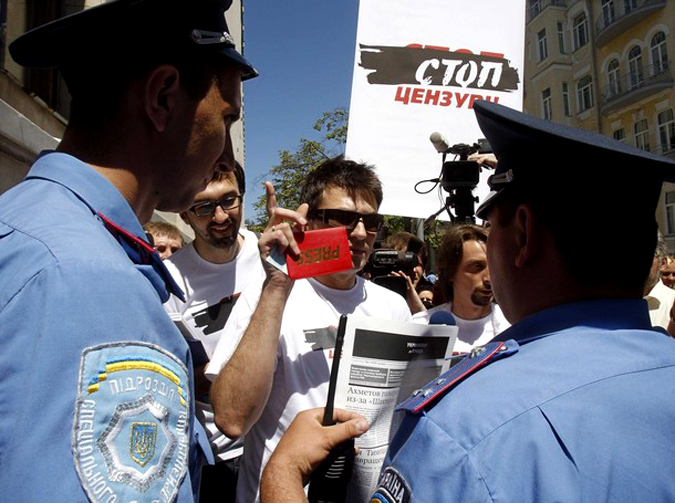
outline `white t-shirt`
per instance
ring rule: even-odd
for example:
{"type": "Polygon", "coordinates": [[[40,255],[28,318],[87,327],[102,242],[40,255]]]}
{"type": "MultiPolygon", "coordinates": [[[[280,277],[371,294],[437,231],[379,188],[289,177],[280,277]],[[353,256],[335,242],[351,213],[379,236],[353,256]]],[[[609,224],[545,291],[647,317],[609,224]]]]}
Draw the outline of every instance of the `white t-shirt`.
{"type": "MultiPolygon", "coordinates": [[[[237,490],[237,503],[250,503],[258,499],[260,474],[284,432],[298,413],[309,408],[325,406],[337,328],[340,314],[352,314],[404,321],[411,321],[409,309],[403,297],[382,287],[358,277],[356,284],[351,290],[337,290],[329,288],[313,279],[296,281],[288,300],[283,316],[275,370],[270,396],[259,420],[246,436],[244,454],[241,462],[237,490]]],[[[231,356],[246,328],[259,299],[261,288],[246,290],[242,295],[226,327],[227,336],[222,338],[206,371],[208,377],[215,376],[231,356]],[[237,337],[229,337],[231,331],[237,337]]]]}
{"type": "Polygon", "coordinates": [[[668,287],[660,279],[645,298],[648,304],[650,318],[653,326],[667,329],[670,318],[670,311],[675,301],[675,290],[668,287]]]}
{"type": "MultiPolygon", "coordinates": [[[[185,304],[173,295],[164,305],[168,313],[178,313],[191,331],[193,336],[201,342],[207,355],[211,357],[222,335],[225,324],[240,294],[250,283],[264,281],[264,272],[258,250],[256,234],[241,228],[239,232],[244,239],[244,243],[234,260],[223,264],[217,264],[206,261],[197,252],[192,241],[164,262],[176,282],[186,295],[185,304]]],[[[213,411],[210,404],[196,398],[196,415],[207,431],[213,452],[218,461],[230,459],[240,456],[243,450],[243,440],[234,442],[221,433],[215,425],[213,411]]]]}
{"type": "Polygon", "coordinates": [[[487,343],[511,325],[505,318],[498,305],[494,303],[491,304],[491,313],[482,318],[470,320],[463,319],[451,312],[452,307],[452,303],[445,303],[428,310],[419,312],[413,315],[413,321],[417,323],[428,324],[429,320],[434,313],[440,311],[444,311],[449,313],[454,317],[458,331],[458,336],[453,351],[453,355],[470,352],[473,347],[481,346],[487,343]]]}

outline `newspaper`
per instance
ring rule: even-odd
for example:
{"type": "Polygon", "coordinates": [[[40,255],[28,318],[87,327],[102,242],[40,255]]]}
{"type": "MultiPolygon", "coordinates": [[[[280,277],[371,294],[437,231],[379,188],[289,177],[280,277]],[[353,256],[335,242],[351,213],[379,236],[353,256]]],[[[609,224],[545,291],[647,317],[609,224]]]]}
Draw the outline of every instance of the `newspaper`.
{"type": "Polygon", "coordinates": [[[412,393],[448,369],[458,330],[456,326],[416,324],[349,315],[347,320],[345,336],[336,389],[335,406],[360,413],[369,420],[370,430],[355,441],[361,453],[356,457],[354,471],[350,484],[347,501],[369,501],[376,488],[381,467],[390,442],[402,418],[402,414],[394,414],[395,407],[412,393]]]}

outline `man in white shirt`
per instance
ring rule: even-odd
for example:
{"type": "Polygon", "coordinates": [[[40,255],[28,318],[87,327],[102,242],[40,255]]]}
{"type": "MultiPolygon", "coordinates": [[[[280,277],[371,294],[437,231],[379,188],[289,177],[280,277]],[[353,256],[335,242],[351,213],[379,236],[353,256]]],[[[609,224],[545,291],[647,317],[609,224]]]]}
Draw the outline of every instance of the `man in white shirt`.
{"type": "Polygon", "coordinates": [[[166,260],[167,267],[187,298],[185,303],[174,296],[164,305],[169,313],[181,319],[192,337],[191,345],[195,370],[196,415],[207,431],[216,463],[203,468],[200,501],[212,501],[216,494],[221,502],[234,501],[239,459],[243,451],[243,441],[230,440],[218,430],[214,422],[213,411],[209,402],[210,381],[204,377],[204,370],[218,343],[229,315],[241,292],[250,283],[262,281],[264,274],[257,246],[257,238],[252,232],[240,228],[245,184],[244,170],[236,161],[234,172],[216,174],[205,190],[198,194],[189,210],[181,213],[181,217],[194,231],[196,239],[166,260]]]}
{"type": "Polygon", "coordinates": [[[675,290],[669,288],[665,285],[660,277],[661,270],[667,263],[667,248],[665,242],[661,233],[659,231],[656,251],[648,279],[645,288],[645,299],[648,304],[650,318],[653,326],[661,327],[667,330],[669,326],[671,308],[672,308],[675,301],[675,290]]]}
{"type": "Polygon", "coordinates": [[[270,222],[259,243],[261,255],[266,258],[274,248],[283,253],[288,247],[296,256],[299,252],[289,222],[312,229],[343,226],[347,229],[353,269],[314,278],[294,281],[277,269],[265,263],[267,278],[261,289],[247,289],[242,296],[226,328],[227,337],[222,338],[207,370],[207,375],[218,374],[210,392],[218,426],[231,438],[246,436],[237,494],[238,503],[251,503],[257,499],[261,472],[284,432],[299,411],[325,405],[338,321],[341,314],[353,314],[406,321],[410,321],[409,309],[401,296],[356,275],[366,265],[383,218],[377,211],[382,201],[382,188],[373,168],[338,157],[325,162],[309,174],[303,188],[300,207],[297,212],[278,208],[271,183],[267,185],[270,222]]]}
{"type": "Polygon", "coordinates": [[[458,328],[458,334],[453,353],[458,354],[469,352],[473,347],[484,345],[502,331],[510,326],[494,299],[488,270],[486,252],[487,230],[478,226],[469,224],[461,224],[450,228],[445,235],[438,254],[439,268],[438,280],[435,286],[434,300],[438,297],[442,303],[429,310],[416,313],[412,320],[419,323],[428,323],[434,313],[444,311],[452,315],[458,328]]]}

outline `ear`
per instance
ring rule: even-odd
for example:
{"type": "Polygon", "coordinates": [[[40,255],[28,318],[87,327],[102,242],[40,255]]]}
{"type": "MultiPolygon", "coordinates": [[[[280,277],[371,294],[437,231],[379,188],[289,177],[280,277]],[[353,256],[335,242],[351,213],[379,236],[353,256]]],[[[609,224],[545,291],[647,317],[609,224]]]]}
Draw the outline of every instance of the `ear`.
{"type": "Polygon", "coordinates": [[[143,90],[144,106],[145,113],[157,132],[164,132],[174,111],[180,97],[180,77],[177,67],[170,65],[161,65],[150,71],[145,80],[145,85],[143,90]]]}
{"type": "Polygon", "coordinates": [[[181,218],[184,222],[185,224],[190,225],[190,223],[187,216],[187,211],[184,211],[179,214],[181,218]]]}
{"type": "Polygon", "coordinates": [[[530,206],[526,204],[522,204],[516,209],[514,230],[515,230],[516,257],[515,264],[518,267],[522,267],[529,262],[538,251],[539,246],[538,244],[539,236],[535,235],[536,228],[534,215],[530,206]]]}

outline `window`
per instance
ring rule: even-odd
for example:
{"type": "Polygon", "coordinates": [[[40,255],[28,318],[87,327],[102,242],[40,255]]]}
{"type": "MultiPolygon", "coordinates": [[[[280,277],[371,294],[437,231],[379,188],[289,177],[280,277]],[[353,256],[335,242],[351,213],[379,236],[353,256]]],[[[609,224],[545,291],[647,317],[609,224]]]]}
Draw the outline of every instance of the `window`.
{"type": "Polygon", "coordinates": [[[675,149],[675,123],[673,109],[668,109],[658,114],[658,122],[659,140],[661,148],[661,153],[665,153],[675,149]]]}
{"type": "Polygon", "coordinates": [[[649,151],[650,150],[648,124],[646,119],[642,119],[634,124],[634,128],[635,146],[641,149],[649,151]]]}
{"type": "Polygon", "coordinates": [[[625,141],[625,132],[624,128],[619,128],[613,132],[613,138],[616,140],[621,141],[625,141]]]}
{"type": "Polygon", "coordinates": [[[651,43],[651,49],[653,68],[653,74],[657,75],[667,70],[668,68],[668,60],[666,44],[666,38],[664,32],[658,32],[653,36],[651,43]]]}
{"type": "Polygon", "coordinates": [[[630,88],[634,89],[641,86],[644,80],[644,76],[642,66],[642,59],[641,48],[638,46],[633,46],[630,50],[628,56],[630,83],[630,88]]]}
{"type": "Polygon", "coordinates": [[[574,51],[587,44],[589,40],[588,33],[588,24],[587,19],[585,13],[582,13],[574,18],[573,25],[574,51]]]}
{"type": "Polygon", "coordinates": [[[637,0],[623,0],[624,13],[628,13],[632,11],[633,10],[637,9],[637,0]]]}
{"type": "Polygon", "coordinates": [[[565,116],[571,116],[570,98],[569,93],[569,86],[567,82],[562,82],[562,87],[563,107],[565,116]]]}
{"type": "Polygon", "coordinates": [[[547,58],[548,54],[546,30],[544,29],[537,33],[538,45],[538,61],[542,61],[547,58]]]}
{"type": "Polygon", "coordinates": [[[605,27],[609,25],[614,22],[615,18],[614,4],[614,0],[602,0],[602,17],[603,23],[605,27]]]}
{"type": "Polygon", "coordinates": [[[541,7],[540,0],[530,0],[530,17],[533,18],[538,15],[541,11],[541,7]]]}
{"type": "Polygon", "coordinates": [[[551,92],[550,87],[542,91],[542,117],[546,120],[552,120],[552,113],[551,92]]]}
{"type": "Polygon", "coordinates": [[[666,234],[675,234],[675,191],[670,191],[665,193],[666,224],[666,234]]]}
{"type": "Polygon", "coordinates": [[[592,107],[593,105],[593,93],[592,80],[591,76],[584,76],[579,82],[577,86],[578,112],[582,112],[592,107]]]}
{"type": "Polygon", "coordinates": [[[561,54],[565,54],[566,52],[566,41],[564,25],[562,22],[558,22],[557,25],[558,40],[559,46],[559,50],[561,54]]]}
{"type": "Polygon", "coordinates": [[[620,68],[619,62],[616,58],[609,63],[607,72],[608,74],[608,97],[612,97],[616,96],[621,93],[621,85],[619,72],[620,68]]]}

